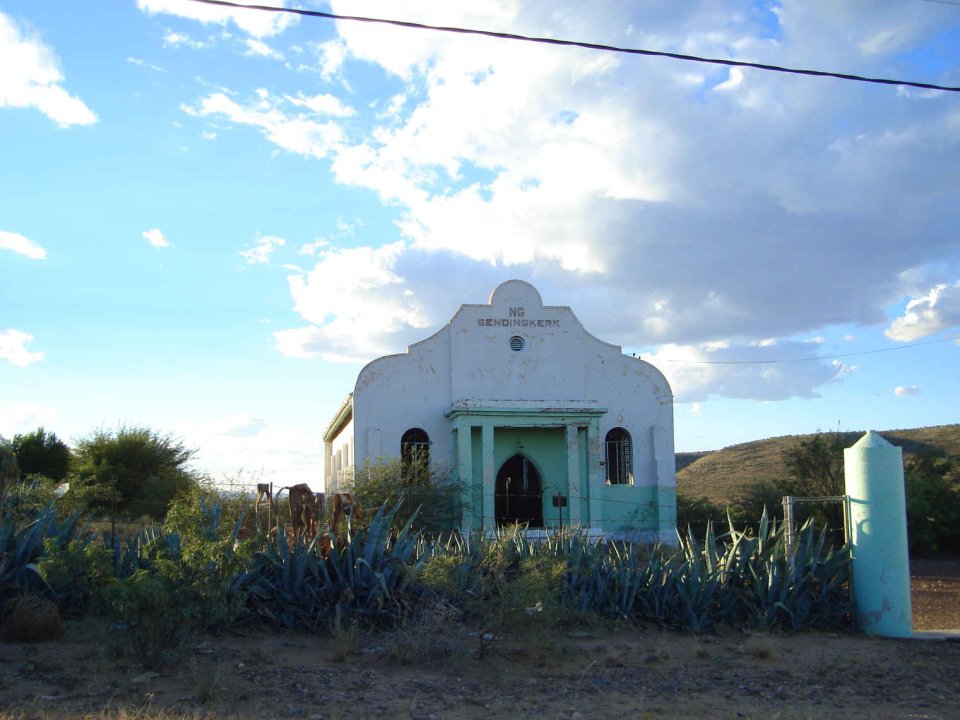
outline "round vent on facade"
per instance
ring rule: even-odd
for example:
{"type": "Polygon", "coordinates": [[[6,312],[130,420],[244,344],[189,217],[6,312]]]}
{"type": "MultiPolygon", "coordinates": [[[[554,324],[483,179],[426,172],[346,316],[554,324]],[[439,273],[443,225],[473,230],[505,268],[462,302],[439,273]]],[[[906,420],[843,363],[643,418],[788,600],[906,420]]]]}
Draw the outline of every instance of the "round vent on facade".
{"type": "Polygon", "coordinates": [[[522,337],[518,336],[514,336],[510,338],[509,343],[511,350],[515,352],[519,352],[523,350],[525,346],[525,341],[522,337]]]}

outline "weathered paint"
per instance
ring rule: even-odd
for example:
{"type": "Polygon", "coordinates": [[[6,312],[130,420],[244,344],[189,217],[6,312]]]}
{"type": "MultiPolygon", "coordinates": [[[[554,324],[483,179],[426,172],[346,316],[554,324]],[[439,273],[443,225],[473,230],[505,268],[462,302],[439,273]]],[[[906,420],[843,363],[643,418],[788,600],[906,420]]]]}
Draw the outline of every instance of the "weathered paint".
{"type": "Polygon", "coordinates": [[[893,446],[872,430],[851,447],[844,450],[845,488],[850,502],[851,540],[853,551],[853,587],[858,626],[866,633],[890,637],[909,637],[912,632],[910,584],[902,448],[893,446]]]}
{"type": "MultiPolygon", "coordinates": [[[[526,282],[511,279],[495,289],[487,305],[463,305],[450,322],[433,336],[411,346],[406,353],[376,359],[360,372],[351,401],[352,421],[350,444],[356,464],[400,455],[400,438],[407,429],[422,428],[430,437],[431,462],[447,464],[467,485],[464,527],[492,527],[494,520],[494,483],[500,467],[513,453],[519,433],[528,457],[544,475],[544,518],[549,527],[557,518],[550,498],[558,491],[570,497],[564,520],[607,535],[623,531],[640,531],[669,542],[674,536],[675,498],[672,392],[664,376],[649,363],[623,354],[620,347],[601,341],[586,331],[568,306],[544,306],[537,290],[526,282]],[[623,427],[631,434],[633,485],[606,485],[605,436],[614,427],[623,427]],[[523,350],[512,350],[510,338],[523,338],[523,350]]],[[[325,441],[336,444],[347,431],[347,426],[325,441]]],[[[328,463],[324,472],[330,484],[332,468],[328,463]]]]}

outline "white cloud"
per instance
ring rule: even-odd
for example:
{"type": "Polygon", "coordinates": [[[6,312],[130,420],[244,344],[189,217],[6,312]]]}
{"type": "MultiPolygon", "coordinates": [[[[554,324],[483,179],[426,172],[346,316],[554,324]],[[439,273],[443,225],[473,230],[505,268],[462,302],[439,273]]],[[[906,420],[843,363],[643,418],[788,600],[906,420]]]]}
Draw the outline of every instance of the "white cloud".
{"type": "Polygon", "coordinates": [[[308,98],[273,98],[265,91],[259,91],[259,100],[245,106],[236,102],[220,91],[201,99],[195,106],[183,105],[181,109],[189,115],[197,117],[223,117],[237,124],[258,127],[269,141],[291,152],[322,158],[343,142],[343,132],[338,124],[327,119],[330,113],[320,112],[311,107],[308,98]],[[285,113],[288,104],[305,108],[308,112],[285,113]]]}
{"type": "Polygon", "coordinates": [[[59,68],[59,62],[55,53],[36,36],[30,36],[19,28],[8,16],[0,13],[0,72],[0,107],[35,108],[62,127],[74,125],[89,125],[97,122],[97,116],[82,100],[70,94],[62,85],[64,78],[59,68]]]}
{"type": "Polygon", "coordinates": [[[44,352],[30,352],[25,345],[35,339],[30,334],[13,329],[0,330],[0,360],[4,360],[14,365],[24,367],[44,359],[44,352]]]}
{"type": "MultiPolygon", "coordinates": [[[[296,15],[235,9],[177,0],[137,0],[137,8],[149,14],[168,14],[199,21],[206,24],[226,25],[232,23],[245,33],[258,38],[275,36],[296,23],[299,19],[296,15]]],[[[286,6],[285,2],[278,2],[277,6],[286,6]]]]}
{"type": "Polygon", "coordinates": [[[44,248],[34,241],[20,234],[7,231],[0,231],[0,249],[10,250],[33,260],[38,260],[46,258],[46,252],[44,248]]]}
{"type": "Polygon", "coordinates": [[[172,247],[171,243],[169,243],[160,229],[156,228],[142,232],[142,235],[154,248],[163,248],[172,247]]]}
{"type": "Polygon", "coordinates": [[[165,68],[154,64],[149,63],[140,58],[131,57],[127,57],[126,62],[137,66],[163,73],[167,72],[165,68]]]}
{"type": "Polygon", "coordinates": [[[324,239],[320,239],[314,242],[301,245],[298,250],[298,254],[311,256],[316,255],[318,251],[322,250],[330,245],[329,241],[324,239]]]}
{"type": "Polygon", "coordinates": [[[916,384],[911,386],[897,386],[894,390],[894,395],[901,397],[906,396],[910,396],[919,394],[920,390],[916,384]]]}
{"type": "Polygon", "coordinates": [[[436,319],[426,317],[420,300],[407,289],[405,279],[399,272],[398,261],[405,249],[404,243],[396,243],[379,248],[363,247],[321,250],[317,264],[306,276],[290,275],[288,281],[297,312],[310,326],[276,332],[277,348],[283,354],[293,357],[319,357],[333,361],[353,361],[372,358],[403,346],[413,333],[429,326],[436,319]]]}
{"type": "Polygon", "coordinates": [[[342,117],[349,117],[355,114],[354,109],[346,105],[336,96],[329,94],[319,94],[315,96],[310,96],[300,93],[296,97],[284,96],[286,101],[295,106],[308,108],[314,113],[319,116],[342,117]]]}
{"type": "Polygon", "coordinates": [[[269,263],[271,254],[281,247],[286,245],[285,239],[275,236],[263,236],[256,239],[252,245],[238,253],[246,259],[247,264],[264,264],[269,263]]]}
{"type": "Polygon", "coordinates": [[[885,333],[888,338],[902,342],[911,342],[960,325],[960,281],[953,285],[939,284],[930,289],[926,295],[910,300],[907,304],[903,315],[895,319],[885,333]]]}
{"type": "Polygon", "coordinates": [[[343,64],[348,52],[345,44],[342,40],[336,39],[313,46],[317,54],[320,61],[320,72],[321,76],[324,80],[329,81],[340,72],[343,64]]]}
{"type": "Polygon", "coordinates": [[[690,405],[689,414],[695,416],[701,416],[702,413],[701,404],[697,402],[695,402],[690,405]]]}
{"type": "Polygon", "coordinates": [[[261,40],[252,38],[248,38],[245,42],[246,49],[245,53],[247,56],[258,57],[282,61],[284,57],[283,53],[271,47],[261,40]]]}
{"type": "Polygon", "coordinates": [[[183,33],[169,31],[163,35],[163,44],[166,46],[177,47],[184,46],[193,49],[203,49],[211,46],[213,41],[203,41],[197,40],[183,33]]]}

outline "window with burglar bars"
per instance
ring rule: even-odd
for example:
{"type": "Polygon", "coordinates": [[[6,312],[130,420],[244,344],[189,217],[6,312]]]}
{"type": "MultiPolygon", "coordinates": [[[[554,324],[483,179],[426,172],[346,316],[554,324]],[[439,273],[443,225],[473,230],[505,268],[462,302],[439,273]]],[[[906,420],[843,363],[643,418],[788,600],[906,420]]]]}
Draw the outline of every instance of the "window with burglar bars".
{"type": "Polygon", "coordinates": [[[409,482],[429,471],[429,438],[426,432],[419,428],[413,428],[406,431],[401,438],[401,458],[403,478],[409,482]]]}
{"type": "Polygon", "coordinates": [[[612,485],[627,484],[633,484],[632,455],[632,444],[630,434],[625,429],[617,427],[608,432],[606,436],[606,453],[607,483],[612,485]]]}

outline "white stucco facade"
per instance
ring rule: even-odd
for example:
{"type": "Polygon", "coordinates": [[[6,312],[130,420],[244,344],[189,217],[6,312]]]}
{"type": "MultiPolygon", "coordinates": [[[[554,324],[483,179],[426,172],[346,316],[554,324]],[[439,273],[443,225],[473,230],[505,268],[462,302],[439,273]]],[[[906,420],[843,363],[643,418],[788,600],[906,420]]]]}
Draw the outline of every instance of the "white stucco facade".
{"type": "Polygon", "coordinates": [[[465,486],[464,530],[511,521],[527,522],[533,527],[575,524],[598,534],[636,533],[669,542],[675,539],[675,481],[672,392],[664,376],[650,364],[622,353],[620,347],[599,340],[586,331],[568,306],[544,306],[537,290],[528,283],[512,279],[495,288],[487,305],[462,305],[451,321],[434,335],[409,347],[406,353],[377,358],[361,371],[354,388],[324,433],[326,492],[342,490],[368,461],[401,457],[401,441],[407,431],[422,430],[429,439],[430,464],[447,467],[465,486]]]}

